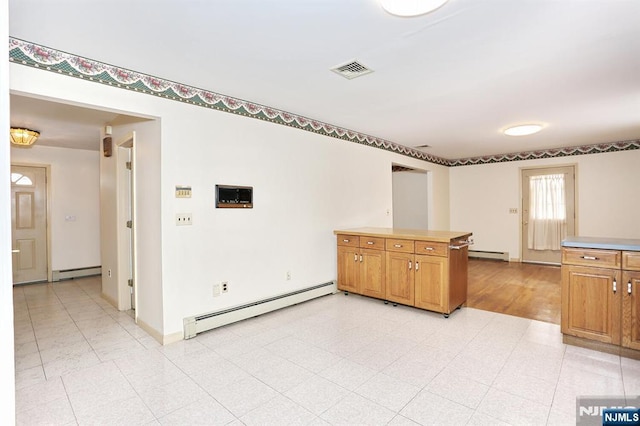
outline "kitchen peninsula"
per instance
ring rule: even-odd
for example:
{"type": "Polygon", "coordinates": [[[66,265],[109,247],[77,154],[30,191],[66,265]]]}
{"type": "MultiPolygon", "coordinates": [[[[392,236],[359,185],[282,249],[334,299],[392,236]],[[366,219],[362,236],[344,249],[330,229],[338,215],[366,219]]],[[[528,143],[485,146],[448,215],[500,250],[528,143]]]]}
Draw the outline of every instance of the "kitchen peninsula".
{"type": "Polygon", "coordinates": [[[562,288],[561,329],[565,343],[577,345],[634,358],[640,359],[640,240],[634,239],[577,237],[570,237],[562,242],[562,288]]]}
{"type": "Polygon", "coordinates": [[[338,289],[342,291],[376,298],[395,304],[403,304],[441,313],[448,319],[450,313],[465,304],[467,296],[468,261],[468,248],[472,232],[438,231],[390,228],[357,228],[333,231],[337,238],[338,268],[338,289]]]}

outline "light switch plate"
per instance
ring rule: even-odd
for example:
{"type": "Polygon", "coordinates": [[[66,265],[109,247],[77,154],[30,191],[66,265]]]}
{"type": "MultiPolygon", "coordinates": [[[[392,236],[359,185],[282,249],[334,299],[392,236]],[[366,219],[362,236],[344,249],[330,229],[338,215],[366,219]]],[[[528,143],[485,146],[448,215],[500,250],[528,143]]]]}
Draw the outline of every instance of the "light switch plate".
{"type": "Polygon", "coordinates": [[[182,186],[176,185],[175,188],[175,197],[178,198],[191,198],[192,194],[192,190],[191,186],[182,186]]]}

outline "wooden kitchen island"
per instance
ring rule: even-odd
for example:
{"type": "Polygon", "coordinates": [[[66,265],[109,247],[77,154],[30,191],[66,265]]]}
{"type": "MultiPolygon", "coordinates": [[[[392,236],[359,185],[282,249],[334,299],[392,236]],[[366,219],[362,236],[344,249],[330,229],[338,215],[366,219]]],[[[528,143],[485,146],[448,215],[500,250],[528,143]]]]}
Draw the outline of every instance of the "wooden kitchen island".
{"type": "Polygon", "coordinates": [[[359,294],[380,299],[397,304],[402,304],[442,313],[447,319],[450,313],[464,304],[467,296],[468,262],[468,248],[471,232],[438,231],[386,228],[357,228],[333,231],[337,236],[338,274],[338,289],[345,292],[359,294]]]}

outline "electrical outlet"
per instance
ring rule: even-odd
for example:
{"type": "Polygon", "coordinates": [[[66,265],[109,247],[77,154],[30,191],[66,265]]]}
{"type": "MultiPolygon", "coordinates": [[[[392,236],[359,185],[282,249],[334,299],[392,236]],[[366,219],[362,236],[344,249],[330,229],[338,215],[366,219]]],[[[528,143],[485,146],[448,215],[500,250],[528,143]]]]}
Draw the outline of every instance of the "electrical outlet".
{"type": "Polygon", "coordinates": [[[518,213],[518,209],[516,208],[509,208],[509,213],[512,214],[516,214],[518,213]]]}
{"type": "Polygon", "coordinates": [[[110,268],[108,271],[108,277],[111,277],[112,275],[112,271],[110,268]]]}
{"type": "Polygon", "coordinates": [[[291,280],[291,271],[287,271],[286,274],[286,280],[291,280]]]}
{"type": "Polygon", "coordinates": [[[222,289],[222,293],[227,293],[229,290],[229,283],[228,281],[224,281],[221,283],[222,289]]]}
{"type": "Polygon", "coordinates": [[[179,226],[188,225],[192,225],[192,214],[190,213],[178,213],[180,214],[176,214],[176,225],[179,226]]]}
{"type": "Polygon", "coordinates": [[[214,284],[213,287],[213,296],[216,297],[220,296],[221,294],[221,285],[219,284],[214,284]]]}

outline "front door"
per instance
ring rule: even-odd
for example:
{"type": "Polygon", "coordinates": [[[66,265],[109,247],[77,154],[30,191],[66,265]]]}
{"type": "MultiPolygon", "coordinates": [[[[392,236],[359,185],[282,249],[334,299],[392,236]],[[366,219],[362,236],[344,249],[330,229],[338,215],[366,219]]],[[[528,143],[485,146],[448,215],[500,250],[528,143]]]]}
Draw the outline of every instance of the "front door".
{"type": "Polygon", "coordinates": [[[12,248],[13,284],[20,284],[47,280],[48,267],[47,262],[47,229],[46,206],[46,169],[42,167],[11,166],[12,235],[12,248]]]}
{"type": "Polygon", "coordinates": [[[575,166],[528,169],[522,169],[522,224],[521,228],[522,254],[522,262],[560,264],[561,258],[560,242],[565,237],[575,235],[575,166]]]}

